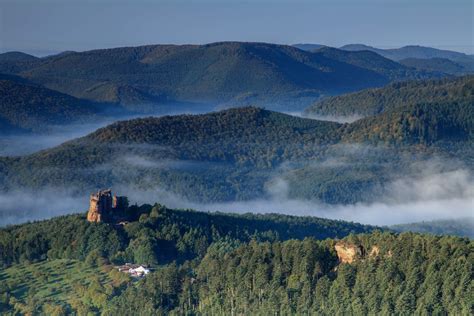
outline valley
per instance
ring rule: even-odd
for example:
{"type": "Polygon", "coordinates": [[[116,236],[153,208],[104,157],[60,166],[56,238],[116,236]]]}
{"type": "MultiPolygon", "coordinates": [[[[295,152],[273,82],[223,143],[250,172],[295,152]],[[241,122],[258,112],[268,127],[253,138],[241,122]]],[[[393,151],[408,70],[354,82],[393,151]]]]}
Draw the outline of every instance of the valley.
{"type": "Polygon", "coordinates": [[[207,44],[161,44],[70,51],[39,57],[20,52],[0,53],[0,284],[0,315],[448,315],[470,315],[474,310],[472,297],[474,254],[473,250],[474,160],[474,81],[471,55],[416,45],[384,50],[365,45],[346,45],[339,48],[316,44],[287,45],[258,42],[221,41],[207,44]]]}

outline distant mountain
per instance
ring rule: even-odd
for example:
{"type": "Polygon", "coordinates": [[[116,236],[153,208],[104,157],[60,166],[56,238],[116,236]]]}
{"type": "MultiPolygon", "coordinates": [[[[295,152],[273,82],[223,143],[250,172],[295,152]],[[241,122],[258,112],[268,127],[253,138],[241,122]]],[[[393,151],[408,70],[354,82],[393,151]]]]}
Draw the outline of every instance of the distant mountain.
{"type": "Polygon", "coordinates": [[[24,70],[34,66],[41,62],[41,58],[36,57],[31,55],[20,52],[8,52],[0,54],[0,73],[17,74],[24,70]]]}
{"type": "Polygon", "coordinates": [[[349,44],[341,47],[339,49],[350,51],[360,51],[364,50],[373,51],[381,55],[394,60],[400,60],[408,58],[418,58],[422,59],[437,58],[444,58],[452,60],[468,57],[470,57],[463,53],[447,50],[443,50],[434,48],[415,45],[403,46],[405,47],[390,49],[384,49],[376,48],[371,46],[360,44],[349,44]]]}
{"type": "Polygon", "coordinates": [[[372,51],[387,58],[397,61],[409,58],[426,59],[439,58],[448,59],[459,64],[467,70],[471,72],[474,71],[474,59],[472,56],[462,53],[453,51],[437,49],[428,47],[412,45],[394,49],[381,49],[361,44],[351,44],[340,47],[340,49],[350,51],[372,51]]]}
{"type": "Polygon", "coordinates": [[[92,120],[94,116],[105,110],[105,106],[85,100],[81,100],[74,97],[33,84],[21,78],[7,75],[0,75],[0,133],[12,132],[12,128],[25,131],[43,131],[47,129],[49,125],[63,125],[82,120],[92,120]]]}
{"type": "Polygon", "coordinates": [[[419,103],[428,103],[451,102],[458,101],[467,103],[474,102],[474,75],[451,79],[414,81],[400,83],[393,83],[381,88],[364,90],[357,92],[328,98],[315,103],[304,112],[308,115],[350,116],[352,115],[365,116],[378,114],[388,110],[402,106],[411,105],[419,103]]]}
{"type": "Polygon", "coordinates": [[[469,70],[457,63],[445,58],[431,58],[427,59],[415,58],[407,58],[399,61],[399,63],[405,66],[414,68],[420,71],[425,71],[445,73],[449,74],[458,75],[467,74],[469,70]]]}
{"type": "MultiPolygon", "coordinates": [[[[24,157],[0,159],[0,190],[12,190],[17,187],[39,189],[45,186],[60,186],[81,191],[120,185],[140,187],[144,189],[156,187],[192,201],[208,202],[256,199],[276,194],[282,197],[312,199],[338,204],[373,200],[379,196],[384,184],[397,176],[411,172],[409,166],[415,158],[437,151],[440,157],[450,153],[437,145],[441,142],[448,142],[452,151],[456,146],[466,148],[472,140],[474,127],[474,116],[468,103],[427,106],[401,107],[375,117],[371,117],[349,124],[342,124],[301,118],[252,107],[239,108],[201,115],[185,115],[138,119],[114,123],[85,137],[24,157]],[[355,143],[382,146],[369,155],[353,150],[343,149],[355,143]],[[342,164],[339,169],[326,164],[331,160],[339,160],[342,164]],[[288,182],[282,188],[278,181],[288,182]],[[409,158],[404,161],[405,151],[409,158]]],[[[457,160],[465,160],[464,155],[456,155],[457,160]]]]}
{"type": "Polygon", "coordinates": [[[14,52],[10,52],[2,53],[0,55],[0,63],[16,62],[20,62],[31,61],[39,60],[39,58],[25,53],[12,51],[14,52]]]}
{"type": "Polygon", "coordinates": [[[328,58],[353,65],[361,68],[368,69],[390,79],[390,81],[396,81],[405,80],[408,78],[412,79],[432,77],[443,77],[443,72],[435,70],[436,71],[422,69],[418,70],[411,69],[411,66],[405,66],[384,57],[376,53],[369,51],[346,51],[339,49],[328,47],[323,47],[312,52],[320,54],[328,58]]]}
{"type": "Polygon", "coordinates": [[[302,50],[309,51],[314,51],[324,47],[328,47],[325,45],[319,44],[301,43],[299,44],[293,44],[292,46],[302,50]]]}
{"type": "Polygon", "coordinates": [[[394,225],[389,228],[399,232],[405,232],[409,231],[411,232],[428,233],[438,235],[451,235],[455,236],[466,237],[474,239],[474,218],[462,218],[458,219],[442,220],[426,221],[414,223],[394,225]]]}
{"type": "Polygon", "coordinates": [[[55,90],[81,98],[123,104],[132,109],[136,106],[147,104],[172,104],[176,102],[188,102],[221,104],[244,103],[249,104],[256,100],[259,104],[271,107],[284,100],[297,103],[299,99],[304,99],[306,103],[313,101],[322,95],[335,94],[383,85],[394,79],[401,80],[440,75],[425,72],[419,73],[408,67],[403,74],[403,66],[396,76],[392,75],[394,64],[387,61],[388,69],[383,68],[383,63],[378,57],[376,65],[371,65],[369,59],[362,62],[353,61],[359,57],[343,58],[334,54],[303,51],[295,47],[261,43],[224,42],[204,45],[157,45],[96,50],[83,52],[72,52],[44,58],[18,62],[13,61],[0,63],[0,72],[15,74],[55,90]]]}

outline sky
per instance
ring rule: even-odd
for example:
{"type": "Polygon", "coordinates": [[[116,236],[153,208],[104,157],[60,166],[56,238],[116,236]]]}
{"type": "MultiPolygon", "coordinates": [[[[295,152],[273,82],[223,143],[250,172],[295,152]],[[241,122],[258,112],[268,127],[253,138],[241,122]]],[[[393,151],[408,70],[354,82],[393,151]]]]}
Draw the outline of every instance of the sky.
{"type": "Polygon", "coordinates": [[[337,47],[351,43],[362,43],[383,48],[392,48],[408,45],[422,45],[474,54],[473,32],[474,0],[292,0],[255,0],[251,1],[225,0],[186,0],[165,1],[137,0],[133,1],[91,0],[0,0],[0,52],[16,50],[42,56],[68,50],[80,51],[102,48],[151,44],[182,44],[187,43],[200,44],[221,41],[254,41],[286,44],[305,43],[316,43],[337,47]]]}

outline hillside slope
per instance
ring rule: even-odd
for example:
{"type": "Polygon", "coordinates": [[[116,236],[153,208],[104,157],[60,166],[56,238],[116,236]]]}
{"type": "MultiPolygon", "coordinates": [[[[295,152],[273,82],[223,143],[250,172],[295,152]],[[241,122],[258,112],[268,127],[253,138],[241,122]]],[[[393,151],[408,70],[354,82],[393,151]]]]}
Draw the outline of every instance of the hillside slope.
{"type": "Polygon", "coordinates": [[[437,103],[446,102],[461,102],[472,103],[474,99],[474,75],[452,79],[413,81],[414,82],[393,83],[381,88],[364,90],[354,93],[328,98],[317,102],[305,110],[305,113],[315,115],[324,115],[343,116],[356,115],[365,116],[378,114],[402,106],[407,106],[419,103],[426,103],[433,102],[437,103]]]}
{"type": "Polygon", "coordinates": [[[473,240],[449,236],[441,237],[409,233],[396,234],[353,223],[316,218],[275,215],[208,213],[173,210],[156,204],[129,207],[129,221],[120,225],[87,222],[84,215],[74,215],[0,229],[0,262],[4,268],[0,273],[4,285],[0,289],[0,309],[6,313],[85,314],[89,313],[136,314],[137,310],[144,315],[169,314],[324,314],[378,314],[389,312],[404,314],[469,314],[471,309],[472,252],[473,240]],[[132,278],[117,269],[126,262],[150,266],[151,272],[142,278],[132,278]]]}

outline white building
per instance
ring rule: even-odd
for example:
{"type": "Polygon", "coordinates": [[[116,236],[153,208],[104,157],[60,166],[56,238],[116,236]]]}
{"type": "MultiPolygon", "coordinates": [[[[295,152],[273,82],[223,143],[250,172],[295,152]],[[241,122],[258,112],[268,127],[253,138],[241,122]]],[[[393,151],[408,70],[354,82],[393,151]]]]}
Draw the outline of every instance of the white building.
{"type": "Polygon", "coordinates": [[[137,276],[139,277],[147,275],[150,271],[150,270],[142,266],[140,266],[136,268],[131,268],[128,270],[129,274],[133,276],[137,276]]]}

